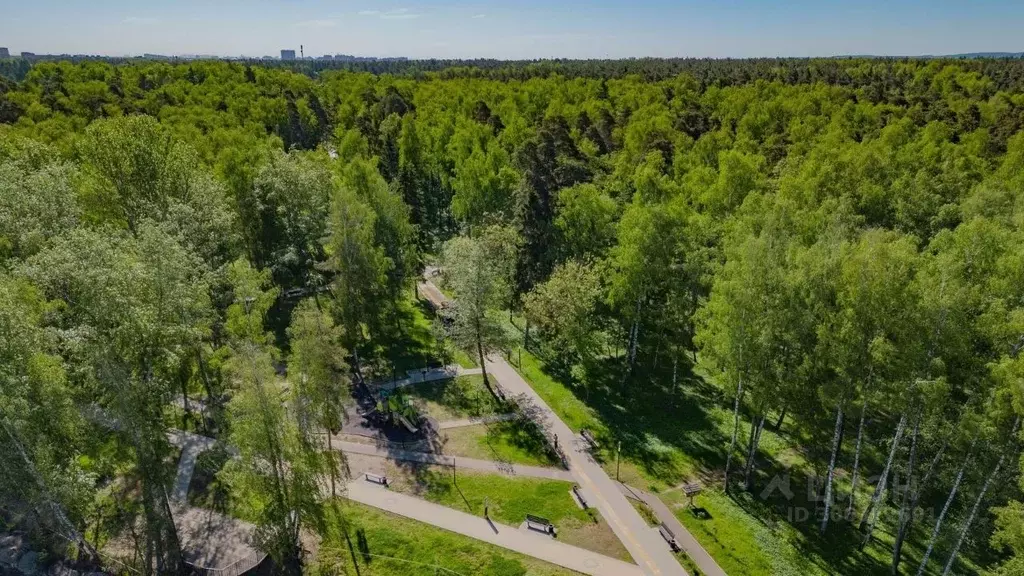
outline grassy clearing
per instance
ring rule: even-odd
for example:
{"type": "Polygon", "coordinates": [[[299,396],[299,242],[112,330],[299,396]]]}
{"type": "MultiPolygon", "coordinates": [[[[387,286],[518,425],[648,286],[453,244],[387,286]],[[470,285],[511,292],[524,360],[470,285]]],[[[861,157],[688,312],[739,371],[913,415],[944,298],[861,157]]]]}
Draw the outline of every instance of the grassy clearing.
{"type": "Polygon", "coordinates": [[[441,422],[451,420],[494,414],[498,412],[500,407],[498,402],[483,383],[482,375],[460,376],[453,380],[446,380],[414,385],[404,389],[406,395],[412,399],[420,413],[434,418],[441,422]]]}
{"type": "Polygon", "coordinates": [[[469,369],[478,367],[478,362],[468,353],[450,344],[449,349],[449,353],[452,362],[454,362],[463,368],[469,369]]]}
{"type": "Polygon", "coordinates": [[[512,355],[514,366],[521,359],[521,365],[517,366],[522,376],[550,407],[554,409],[568,426],[576,430],[586,427],[598,433],[604,432],[604,426],[593,409],[581,400],[568,388],[544,372],[541,362],[532,354],[524,350],[517,348],[512,355]]]}
{"type": "Polygon", "coordinates": [[[525,519],[526,514],[539,515],[552,521],[558,529],[558,540],[592,550],[632,562],[628,553],[595,509],[583,510],[578,507],[570,494],[572,484],[563,481],[511,477],[474,471],[460,471],[453,477],[451,469],[431,466],[392,466],[388,468],[395,471],[392,489],[412,495],[483,518],[485,498],[489,503],[489,516],[496,521],[512,526],[519,526],[525,519]]]}
{"type": "Polygon", "coordinates": [[[433,313],[426,301],[415,298],[410,288],[399,303],[396,309],[391,311],[392,318],[383,327],[383,331],[371,342],[366,342],[359,352],[366,363],[373,365],[376,377],[389,378],[395,374],[402,376],[406,371],[445,364],[455,363],[465,368],[478,367],[472,356],[453,346],[450,341],[439,340],[433,326],[433,313]]]}
{"type": "Polygon", "coordinates": [[[231,456],[220,444],[214,448],[198,454],[187,497],[189,505],[225,512],[229,512],[233,506],[230,486],[222,479],[218,475],[231,456]]]}
{"type": "Polygon", "coordinates": [[[164,407],[163,414],[163,422],[166,427],[170,429],[177,429],[200,434],[204,432],[201,428],[201,421],[202,417],[199,413],[195,412],[195,407],[192,406],[193,412],[187,415],[185,411],[182,407],[173,404],[169,404],[164,407]]]}
{"type": "MultiPolygon", "coordinates": [[[[823,474],[811,463],[825,461],[827,442],[808,437],[788,424],[778,433],[774,428],[776,415],[770,415],[760,445],[752,493],[736,488],[730,496],[722,492],[720,484],[733,423],[729,396],[711,384],[708,375],[682,370],[675,388],[664,374],[638,374],[623,386],[621,367],[609,358],[584,386],[523,350],[520,372],[546,402],[573,428],[590,427],[603,445],[596,455],[610,475],[615,476],[615,447],[621,442],[620,480],[658,493],[727,573],[756,575],[819,574],[880,575],[890,573],[892,507],[885,508],[873,542],[862,551],[858,550],[860,538],[851,522],[834,521],[825,537],[818,536],[816,512],[820,507],[809,488],[813,476],[823,474]],[[685,497],[676,488],[681,482],[700,480],[706,489],[697,500],[700,516],[685,508],[685,497]],[[765,491],[775,477],[789,480],[792,497],[785,497],[779,489],[765,491]]],[[[915,573],[927,531],[920,522],[905,547],[902,573],[915,573]]],[[[874,445],[866,445],[861,457],[862,475],[881,468],[885,457],[876,446],[887,431],[868,429],[874,445]]],[[[733,459],[734,480],[740,480],[751,421],[744,413],[740,423],[738,448],[733,459]]],[[[836,511],[845,511],[850,485],[850,471],[839,468],[835,479],[836,511]]],[[[947,556],[940,542],[929,568],[938,573],[947,556]]],[[[863,481],[858,490],[858,512],[870,498],[871,486],[863,481]]],[[[852,463],[853,441],[847,441],[839,462],[852,463]]],[[[976,567],[961,562],[958,573],[977,574],[976,567]]]]}
{"type": "Polygon", "coordinates": [[[361,351],[361,356],[365,359],[374,359],[381,365],[378,370],[389,377],[392,370],[402,376],[406,371],[440,363],[442,354],[433,332],[429,308],[422,302],[414,298],[410,290],[398,304],[397,309],[392,312],[392,321],[385,326],[386,330],[371,343],[369,341],[361,351]]]}
{"type": "Polygon", "coordinates": [[[351,547],[335,524],[332,532],[336,535],[322,542],[317,559],[322,568],[345,574],[360,574],[364,576],[429,576],[457,574],[467,576],[482,574],[498,576],[570,576],[578,573],[560,567],[415,521],[349,501],[344,501],[340,508],[349,525],[351,547]],[[358,573],[353,563],[353,552],[358,565],[358,573]]]}
{"type": "Polygon", "coordinates": [[[539,435],[533,426],[514,421],[509,421],[444,430],[443,449],[446,454],[488,460],[492,460],[538,466],[554,466],[559,463],[552,454],[546,440],[539,435]]]}
{"type": "MultiPolygon", "coordinates": [[[[575,572],[464,536],[344,499],[339,499],[337,508],[329,502],[324,506],[329,531],[308,561],[316,574],[314,564],[327,569],[342,569],[341,573],[365,576],[433,576],[438,573],[472,576],[483,574],[503,576],[574,576],[575,572]],[[351,550],[340,528],[338,511],[347,522],[351,550]],[[359,565],[359,573],[353,564],[353,554],[359,565]],[[441,568],[435,573],[435,565],[441,568]]],[[[189,495],[190,504],[210,508],[249,522],[256,522],[263,505],[257,495],[241,493],[216,477],[225,462],[224,455],[211,452],[200,456],[189,495]]],[[[395,463],[387,462],[387,476],[395,479],[410,478],[412,468],[396,468],[395,463]]],[[[470,485],[479,486],[476,490],[490,490],[460,473],[458,487],[465,492],[470,485]]],[[[440,487],[444,482],[438,479],[435,484],[440,487]]]]}

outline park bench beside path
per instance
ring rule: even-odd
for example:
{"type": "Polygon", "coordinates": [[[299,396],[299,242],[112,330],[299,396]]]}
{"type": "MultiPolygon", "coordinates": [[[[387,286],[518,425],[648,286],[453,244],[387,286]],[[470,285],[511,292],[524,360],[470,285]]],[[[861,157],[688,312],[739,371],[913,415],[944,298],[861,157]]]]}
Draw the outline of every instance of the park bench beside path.
{"type": "Polygon", "coordinates": [[[679,546],[699,568],[702,575],[713,576],[726,576],[725,572],[710,555],[686,529],[667,505],[655,495],[640,489],[635,488],[622,483],[617,483],[621,491],[626,497],[643,502],[653,511],[660,521],[668,527],[674,535],[679,546]]]}
{"type": "MultiPolygon", "coordinates": [[[[578,484],[594,497],[593,505],[597,507],[614,532],[643,571],[650,576],[689,576],[672,553],[656,529],[652,529],[627,500],[604,470],[585,450],[571,445],[569,450],[564,450],[569,470],[578,484]]],[[[532,405],[534,415],[542,429],[560,439],[563,445],[573,442],[576,435],[517,372],[499,355],[492,355],[486,359],[487,373],[495,378],[500,388],[510,395],[516,396],[532,405]]],[[[436,309],[444,305],[447,299],[432,282],[433,273],[427,273],[418,285],[419,291],[429,298],[436,309]]]]}
{"type": "Polygon", "coordinates": [[[643,576],[644,572],[635,565],[575,546],[568,545],[544,535],[532,533],[410,496],[394,492],[364,480],[348,483],[346,495],[349,499],[402,516],[457,533],[592,576],[643,576]]]}
{"type": "Polygon", "coordinates": [[[649,526],[632,505],[627,500],[601,466],[589,455],[587,447],[579,445],[584,441],[576,441],[576,435],[513,368],[501,356],[493,355],[487,358],[487,370],[510,395],[516,396],[533,406],[531,411],[541,427],[559,438],[567,458],[570,471],[575,481],[593,497],[589,504],[597,508],[645,574],[655,576],[688,576],[656,529],[649,526]]]}

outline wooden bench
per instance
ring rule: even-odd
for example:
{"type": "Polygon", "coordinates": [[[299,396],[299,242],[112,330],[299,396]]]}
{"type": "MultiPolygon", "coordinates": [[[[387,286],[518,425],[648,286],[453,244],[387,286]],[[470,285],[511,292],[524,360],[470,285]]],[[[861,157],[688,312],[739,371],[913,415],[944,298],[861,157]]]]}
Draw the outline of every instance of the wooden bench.
{"type": "Polygon", "coordinates": [[[387,487],[388,485],[388,478],[384,475],[379,475],[367,472],[365,475],[366,480],[373,483],[387,487]]]}
{"type": "Polygon", "coordinates": [[[583,495],[581,488],[577,485],[573,484],[572,490],[577,499],[578,499],[584,510],[588,509],[589,505],[586,499],[583,495]]]}
{"type": "Polygon", "coordinates": [[[659,527],[659,532],[669,545],[673,552],[680,552],[680,547],[672,530],[663,522],[659,527]]]}
{"type": "Polygon", "coordinates": [[[588,442],[592,449],[596,449],[600,447],[599,443],[598,443],[589,430],[585,428],[581,430],[580,435],[584,440],[588,442]]]}
{"type": "Polygon", "coordinates": [[[557,532],[554,526],[548,519],[530,514],[526,514],[526,520],[527,528],[545,533],[546,534],[554,535],[557,532]]]}
{"type": "Polygon", "coordinates": [[[688,507],[693,507],[693,500],[695,496],[702,492],[702,485],[696,482],[684,484],[682,488],[685,495],[689,500],[688,507]]]}

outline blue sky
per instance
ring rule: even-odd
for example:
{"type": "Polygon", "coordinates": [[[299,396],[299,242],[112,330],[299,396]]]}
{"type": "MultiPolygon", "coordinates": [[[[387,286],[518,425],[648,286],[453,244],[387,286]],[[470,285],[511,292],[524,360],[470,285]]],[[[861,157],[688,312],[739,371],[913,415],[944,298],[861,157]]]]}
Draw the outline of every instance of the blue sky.
{"type": "Polygon", "coordinates": [[[765,56],[820,56],[850,54],[909,55],[994,51],[1024,51],[1024,0],[862,0],[858,2],[794,0],[787,2],[768,0],[623,0],[513,1],[476,0],[466,2],[405,0],[379,2],[352,0],[167,0],[160,2],[140,0],[0,0],[0,44],[16,52],[134,55],[146,52],[166,54],[277,55],[280,49],[305,47],[306,56],[341,53],[381,56],[531,58],[591,58],[643,56],[736,57],[765,56]]]}

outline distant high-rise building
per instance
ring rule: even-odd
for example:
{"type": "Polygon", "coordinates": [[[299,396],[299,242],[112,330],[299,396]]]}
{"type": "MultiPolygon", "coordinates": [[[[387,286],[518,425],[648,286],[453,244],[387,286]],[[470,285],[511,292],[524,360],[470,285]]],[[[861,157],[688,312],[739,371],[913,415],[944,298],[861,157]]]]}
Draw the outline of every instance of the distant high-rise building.
{"type": "Polygon", "coordinates": [[[0,58],[9,58],[10,56],[9,49],[5,47],[0,47],[0,58]]]}
{"type": "Polygon", "coordinates": [[[36,54],[31,52],[27,52],[23,51],[22,53],[21,51],[21,57],[26,59],[33,58],[37,55],[36,54]]]}
{"type": "Polygon", "coordinates": [[[281,60],[294,60],[296,56],[295,50],[281,50],[280,55],[281,60]]]}

